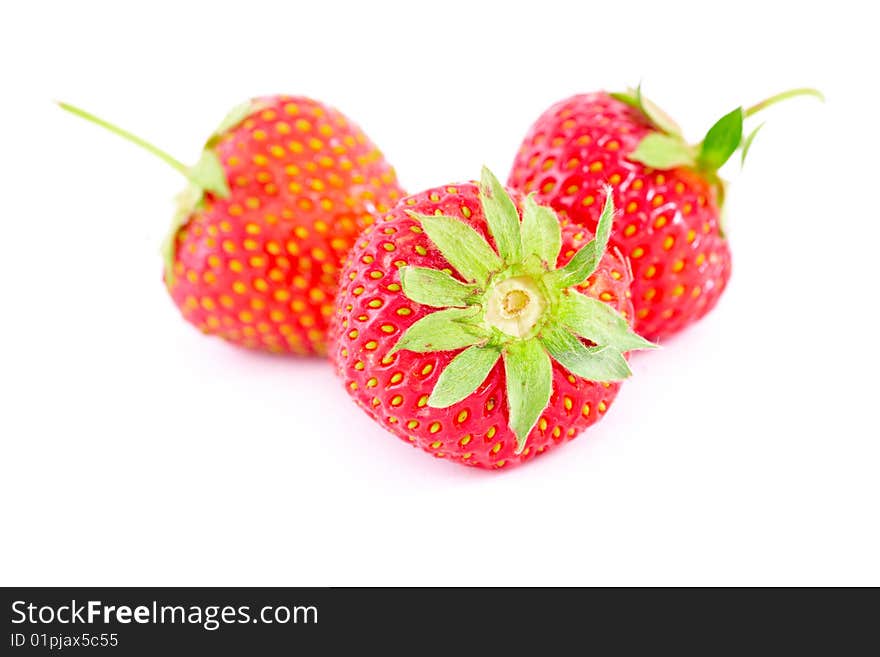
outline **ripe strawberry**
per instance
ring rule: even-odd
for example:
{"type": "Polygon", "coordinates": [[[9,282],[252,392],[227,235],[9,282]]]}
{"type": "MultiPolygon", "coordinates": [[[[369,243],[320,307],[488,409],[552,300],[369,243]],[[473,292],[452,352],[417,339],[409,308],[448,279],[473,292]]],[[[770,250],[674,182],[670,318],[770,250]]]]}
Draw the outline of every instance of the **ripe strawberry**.
{"type": "Polygon", "coordinates": [[[593,93],[573,96],[550,107],[531,127],[516,156],[508,182],[512,188],[526,192],[536,191],[538,201],[551,205],[564,220],[593,229],[599,216],[598,201],[602,186],[612,184],[615,204],[623,211],[609,243],[630,258],[634,279],[632,288],[636,331],[651,339],[665,338],[704,316],[715,306],[731,274],[731,255],[719,218],[725,187],[717,171],[739,147],[744,158],[759,127],[743,137],[743,121],[768,105],[789,97],[806,94],[822,96],[812,89],[799,89],[780,94],[748,109],[738,108],[723,117],[711,128],[702,142],[694,147],[685,142],[677,125],[636,89],[624,94],[593,93]]]}
{"type": "Polygon", "coordinates": [[[511,197],[486,169],[480,182],[435,188],[407,198],[362,236],[343,271],[330,352],[351,396],[375,420],[401,438],[437,456],[486,469],[515,465],[570,439],[602,417],[618,392],[619,382],[630,374],[623,352],[652,346],[631,331],[625,318],[632,315],[629,293],[630,273],[619,257],[604,253],[613,213],[610,191],[593,240],[585,229],[571,226],[561,229],[555,213],[528,198],[511,197]]]}
{"type": "Polygon", "coordinates": [[[277,96],[254,99],[234,109],[208,140],[198,163],[190,168],[142,140],[75,107],[61,103],[62,108],[105,127],[156,154],[186,176],[190,183],[179,199],[178,210],[164,247],[166,287],[186,319],[207,334],[214,334],[245,347],[300,354],[320,354],[326,352],[326,333],[342,261],[362,229],[373,222],[373,213],[384,213],[402,194],[392,169],[362,131],[335,109],[305,97],[277,96]]]}

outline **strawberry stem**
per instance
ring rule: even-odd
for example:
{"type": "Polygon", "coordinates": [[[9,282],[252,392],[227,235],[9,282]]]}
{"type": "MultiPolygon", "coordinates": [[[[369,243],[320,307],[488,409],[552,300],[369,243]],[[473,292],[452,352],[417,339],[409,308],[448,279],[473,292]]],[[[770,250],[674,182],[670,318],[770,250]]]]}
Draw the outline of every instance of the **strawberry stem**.
{"type": "Polygon", "coordinates": [[[750,117],[768,107],[781,101],[800,96],[813,96],[824,102],[824,95],[818,90],[811,88],[796,88],[779,93],[761,101],[744,110],[744,118],[750,117]]]}
{"type": "Polygon", "coordinates": [[[190,177],[190,169],[181,162],[156,146],[133,134],[80,108],[64,102],[56,101],[59,106],[66,111],[90,122],[100,126],[155,155],[188,178],[190,177]]]}

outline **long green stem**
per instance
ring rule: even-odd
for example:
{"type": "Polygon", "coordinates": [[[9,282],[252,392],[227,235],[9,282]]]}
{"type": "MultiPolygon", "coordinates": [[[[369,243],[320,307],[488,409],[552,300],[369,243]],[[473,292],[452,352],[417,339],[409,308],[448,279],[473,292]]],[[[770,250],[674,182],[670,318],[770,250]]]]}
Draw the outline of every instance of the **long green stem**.
{"type": "Polygon", "coordinates": [[[56,101],[61,108],[77,116],[102,127],[157,156],[185,176],[189,177],[189,168],[171,155],[139,137],[82,109],[64,102],[56,101]]]}
{"type": "Polygon", "coordinates": [[[813,96],[824,102],[824,95],[818,90],[811,88],[797,88],[786,91],[780,93],[763,100],[748,108],[744,112],[744,117],[747,118],[774,104],[787,99],[799,96],[813,96]]]}

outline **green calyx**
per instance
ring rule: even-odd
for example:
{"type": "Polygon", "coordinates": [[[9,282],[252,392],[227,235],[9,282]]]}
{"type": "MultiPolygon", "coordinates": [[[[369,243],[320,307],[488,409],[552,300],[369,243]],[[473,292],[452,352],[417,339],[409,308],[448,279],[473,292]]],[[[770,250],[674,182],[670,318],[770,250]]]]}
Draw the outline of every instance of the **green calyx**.
{"type": "Polygon", "coordinates": [[[77,116],[102,127],[153,154],[186,177],[188,185],[176,198],[176,209],[170,229],[162,246],[166,280],[167,285],[173,284],[173,275],[176,237],[179,230],[187,221],[193,212],[203,207],[208,194],[221,198],[229,198],[230,192],[223,166],[216,152],[215,147],[224,134],[235,127],[248,116],[262,108],[260,101],[249,101],[234,108],[225,118],[207,141],[199,159],[194,166],[187,166],[166,152],[137,136],[78,107],[62,102],[57,102],[61,108],[77,116]]]}
{"type": "Polygon", "coordinates": [[[809,88],[794,89],[777,94],[748,108],[737,107],[716,121],[698,144],[690,144],[686,142],[678,125],[653,103],[642,96],[640,86],[623,93],[611,93],[612,97],[641,111],[656,130],[645,137],[628,158],[653,168],[663,170],[681,167],[692,169],[703,175],[716,187],[720,206],[724,197],[724,184],[717,171],[740,149],[743,164],[754,138],[763,123],[747,133],[743,133],[745,121],[767,107],[787,99],[800,96],[812,96],[824,101],[824,97],[819,91],[809,88]]]}
{"type": "Polygon", "coordinates": [[[538,205],[530,195],[523,203],[522,220],[511,197],[492,173],[484,167],[480,184],[480,202],[495,249],[470,225],[455,217],[410,213],[455,271],[406,266],[398,270],[402,289],[409,300],[438,309],[417,321],[402,335],[390,353],[405,350],[421,353],[461,350],[441,373],[427,403],[432,408],[445,408],[462,401],[478,389],[500,359],[503,363],[507,389],[509,425],[517,438],[517,454],[525,448],[527,437],[548,405],[553,386],[552,359],[576,375],[594,381],[618,381],[631,375],[623,352],[655,347],[632,331],[624,318],[608,305],[576,290],[594,273],[607,246],[614,214],[611,190],[606,188],[606,200],[594,239],[581,248],[564,267],[556,268],[562,242],[559,220],[552,209],[538,205]]]}

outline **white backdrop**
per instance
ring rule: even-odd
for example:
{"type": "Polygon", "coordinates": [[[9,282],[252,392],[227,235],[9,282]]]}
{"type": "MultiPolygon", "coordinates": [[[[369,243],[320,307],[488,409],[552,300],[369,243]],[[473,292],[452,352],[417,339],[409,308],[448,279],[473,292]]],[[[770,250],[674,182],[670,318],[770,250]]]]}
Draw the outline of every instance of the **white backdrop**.
{"type": "Polygon", "coordinates": [[[459,2],[180,3],[7,3],[0,7],[2,239],[0,243],[0,509],[0,583],[9,585],[648,584],[880,584],[877,389],[878,94],[871,65],[880,59],[873,23],[863,2],[709,3],[459,2]],[[326,363],[255,355],[202,336],[181,320],[161,284],[159,249],[182,180],[151,156],[60,111],[49,101],[58,97],[94,110],[190,161],[226,109],[252,95],[277,92],[312,95],[342,108],[383,149],[409,191],[474,177],[484,162],[503,177],[526,128],[549,103],[575,92],[629,86],[642,78],[645,90],[697,138],[722,113],[792,86],[817,85],[829,97],[825,106],[806,98],[772,109],[742,174],[732,165],[728,212],[735,276],[715,313],[658,351],[633,358],[634,374],[605,420],[574,442],[529,465],[499,475],[470,470],[433,459],[386,434],[350,402],[326,363]]]}

